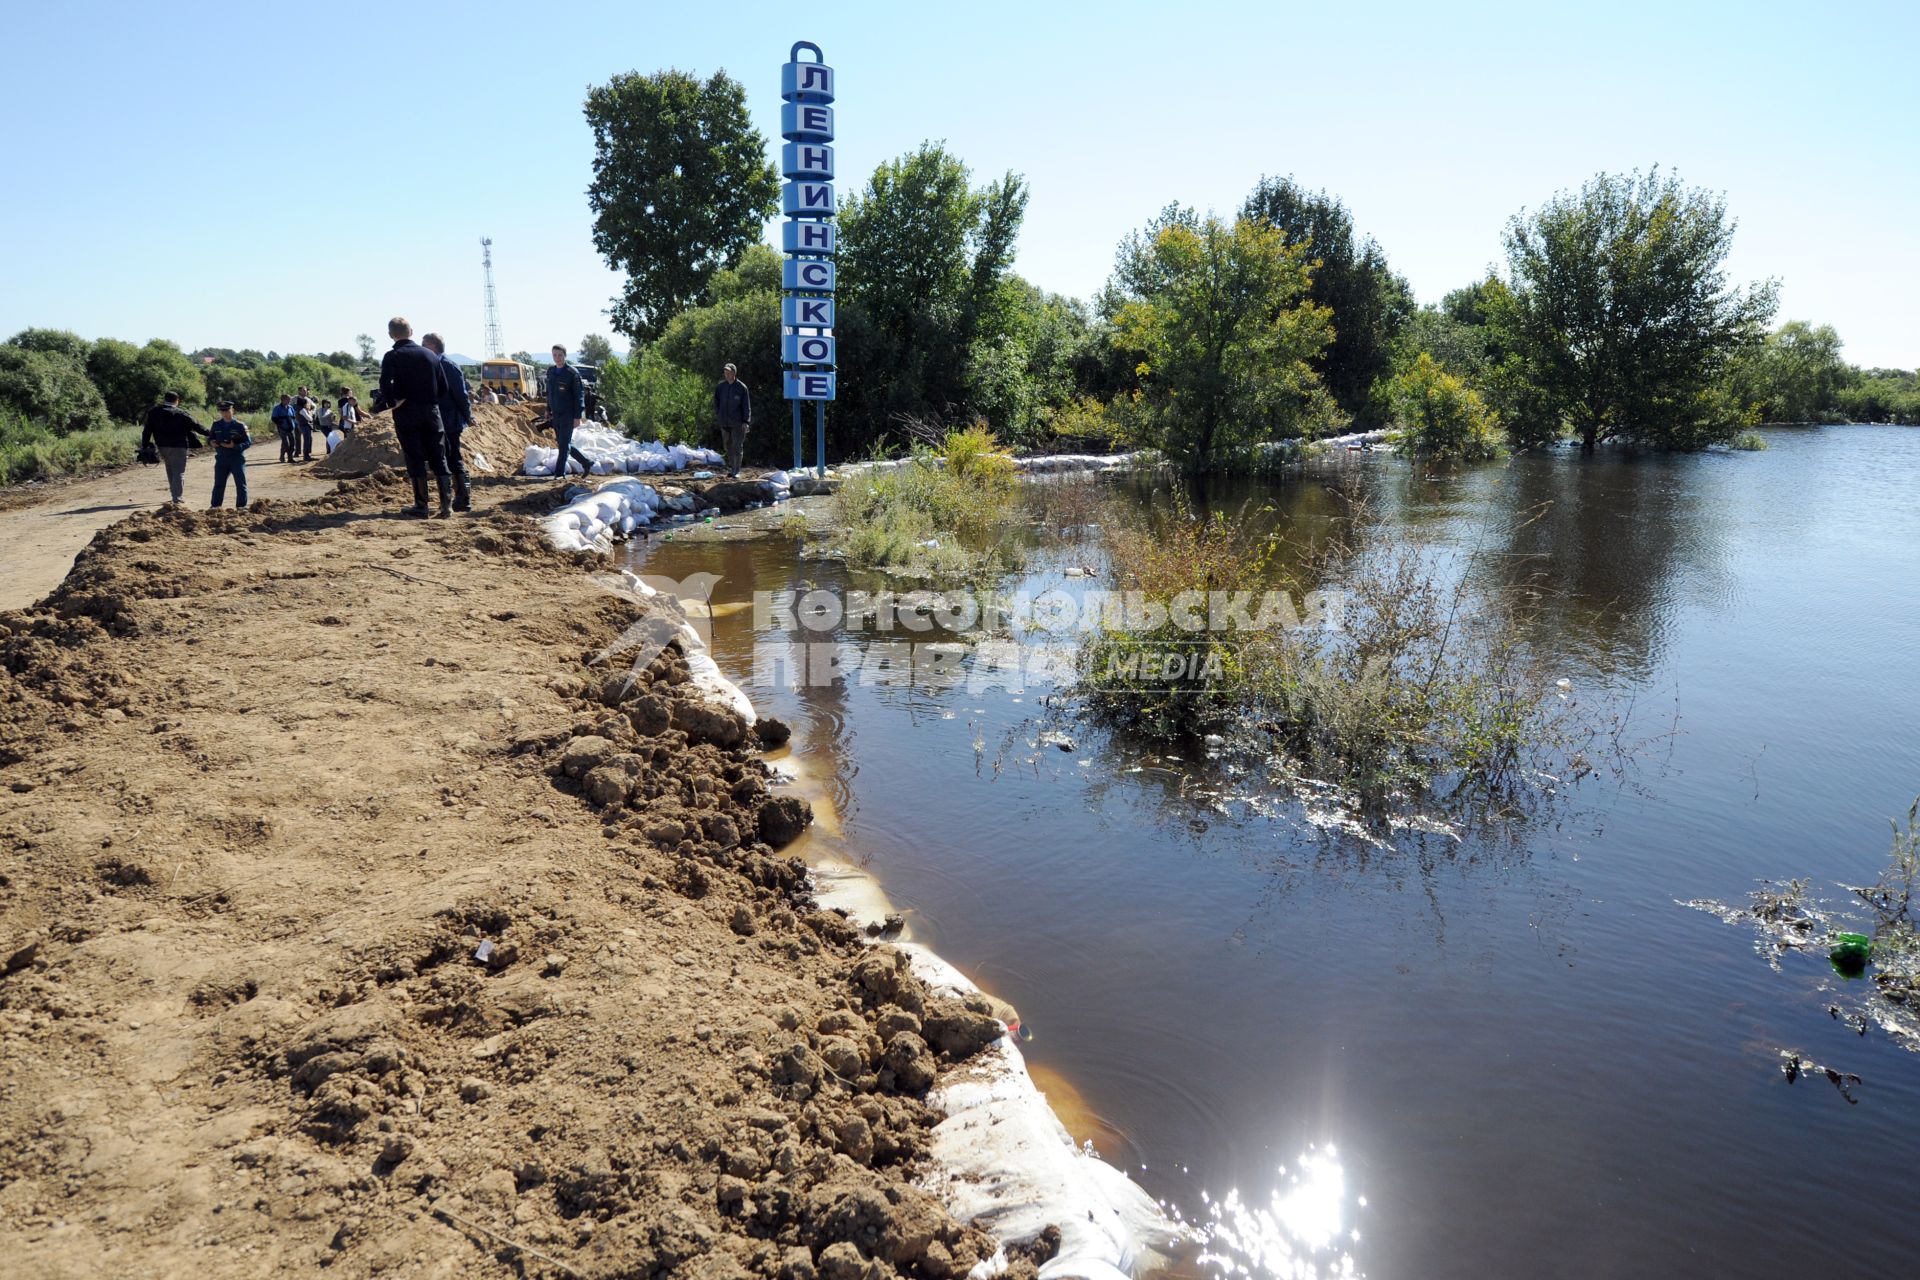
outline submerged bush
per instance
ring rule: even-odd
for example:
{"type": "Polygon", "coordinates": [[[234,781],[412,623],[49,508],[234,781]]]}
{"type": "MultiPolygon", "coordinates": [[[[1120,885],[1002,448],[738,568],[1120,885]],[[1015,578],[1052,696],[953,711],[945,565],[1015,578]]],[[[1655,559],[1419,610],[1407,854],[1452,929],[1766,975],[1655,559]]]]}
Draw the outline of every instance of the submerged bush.
{"type": "Polygon", "coordinates": [[[1770,446],[1766,437],[1755,431],[1748,430],[1735,437],[1731,442],[1732,447],[1738,450],[1749,451],[1766,451],[1770,446]]]}
{"type": "Polygon", "coordinates": [[[950,578],[1005,571],[1018,565],[1019,551],[1012,544],[1015,481],[1012,460],[983,426],[947,433],[941,453],[922,448],[900,466],[859,471],[847,480],[836,495],[837,550],[855,567],[886,567],[950,578]]]}
{"type": "Polygon", "coordinates": [[[1465,381],[1441,367],[1428,353],[1420,352],[1413,364],[1391,382],[1391,396],[1397,418],[1403,429],[1400,438],[1409,451],[1423,457],[1450,460],[1479,460],[1498,456],[1507,450],[1506,437],[1497,417],[1465,381]]]}
{"type": "Polygon", "coordinates": [[[1116,588],[1165,607],[1159,616],[1109,614],[1090,639],[1084,691],[1101,717],[1151,739],[1176,742],[1211,733],[1258,735],[1293,766],[1379,802],[1394,793],[1476,795],[1497,801],[1528,788],[1548,760],[1581,775],[1589,768],[1576,751],[1575,705],[1522,640],[1523,618],[1499,601],[1474,596],[1464,581],[1444,579],[1414,548],[1392,545],[1363,551],[1352,535],[1305,549],[1247,531],[1247,521],[1195,520],[1177,510],[1152,528],[1115,529],[1108,546],[1116,588]],[[1179,622],[1183,592],[1250,592],[1252,627],[1194,629],[1179,622]]]}

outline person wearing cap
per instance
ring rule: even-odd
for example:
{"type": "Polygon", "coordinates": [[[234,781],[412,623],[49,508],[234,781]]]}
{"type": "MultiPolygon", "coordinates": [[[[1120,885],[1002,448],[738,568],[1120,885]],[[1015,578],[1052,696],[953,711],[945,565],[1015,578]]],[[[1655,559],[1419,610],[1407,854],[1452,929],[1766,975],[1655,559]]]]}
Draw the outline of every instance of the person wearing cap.
{"type": "Polygon", "coordinates": [[[172,390],[165,392],[162,403],[151,407],[145,417],[139,448],[144,453],[151,445],[164,465],[170,493],[169,504],[181,503],[184,488],[184,474],[189,448],[198,448],[203,441],[203,430],[196,421],[179,406],[180,394],[172,390]]]}
{"type": "Polygon", "coordinates": [[[219,402],[219,417],[207,431],[207,439],[214,449],[214,481],[210,509],[222,507],[229,477],[234,482],[237,509],[248,507],[248,489],[245,466],[245,451],[253,443],[247,424],[234,418],[234,402],[230,399],[219,402]]]}
{"type": "Polygon", "coordinates": [[[453,512],[466,512],[470,510],[470,480],[461,451],[461,436],[472,420],[471,402],[464,373],[446,361],[444,341],[436,332],[422,335],[421,344],[441,360],[446,378],[447,390],[438,401],[442,422],[446,464],[451,475],[453,488],[453,512]]]}
{"type": "Polygon", "coordinates": [[[723,378],[715,387],[713,401],[716,418],[721,433],[730,476],[737,477],[741,466],[745,440],[750,428],[751,408],[748,386],[738,379],[736,365],[727,362],[723,369],[723,378]]]}
{"type": "Polygon", "coordinates": [[[397,316],[389,321],[388,332],[395,344],[383,357],[375,411],[390,409],[413,489],[414,505],[404,513],[416,517],[429,516],[427,474],[432,469],[439,496],[438,518],[451,516],[451,479],[446,459],[439,402],[448,393],[447,372],[438,356],[412,340],[412,327],[407,319],[397,316]]]}

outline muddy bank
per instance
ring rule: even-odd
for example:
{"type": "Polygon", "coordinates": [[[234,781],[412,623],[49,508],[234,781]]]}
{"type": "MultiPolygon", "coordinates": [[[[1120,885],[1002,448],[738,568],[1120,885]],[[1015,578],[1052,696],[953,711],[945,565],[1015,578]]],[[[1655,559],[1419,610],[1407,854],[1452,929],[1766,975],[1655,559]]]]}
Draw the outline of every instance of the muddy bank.
{"type": "MultiPolygon", "coordinates": [[[[24,1275],[334,1274],[856,1277],[961,1275],[994,1249],[921,1188],[937,1116],[928,1092],[1001,1037],[989,1006],[932,991],[895,948],[866,946],[843,916],[816,907],[800,863],[780,851],[808,817],[765,766],[761,739],[779,736],[704,696],[675,646],[612,678],[586,662],[662,605],[609,594],[516,508],[514,485],[482,486],[472,520],[413,522],[391,516],[398,490],[377,478],[300,506],[266,502],[247,512],[141,514],[101,532],[43,606],[0,620],[0,1235],[24,1275]]],[[[1029,1273],[1049,1246],[1010,1262],[1029,1273]]]]}

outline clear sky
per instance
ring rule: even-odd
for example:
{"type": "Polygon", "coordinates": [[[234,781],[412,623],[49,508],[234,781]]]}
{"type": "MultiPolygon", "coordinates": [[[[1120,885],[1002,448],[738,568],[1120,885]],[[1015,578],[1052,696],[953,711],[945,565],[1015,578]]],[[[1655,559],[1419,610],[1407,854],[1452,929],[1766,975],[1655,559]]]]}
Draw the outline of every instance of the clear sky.
{"type": "Polygon", "coordinates": [[[1780,278],[1782,317],[1835,324],[1859,364],[1920,366],[1920,94],[1911,68],[1920,40],[1920,4],[1620,3],[1597,5],[974,3],[968,5],[597,3],[528,5],[36,4],[7,0],[0,117],[14,123],[0,208],[0,337],[33,323],[105,337],[283,350],[343,350],[397,311],[446,334],[451,350],[482,356],[480,235],[494,237],[499,306],[509,346],[536,350],[608,328],[603,312],[618,283],[593,250],[585,200],[593,142],[580,110],[586,88],[624,70],[726,70],[746,84],[755,122],[777,142],[778,70],[795,38],[819,42],[838,74],[841,185],[928,138],[943,139],[982,179],[1012,169],[1033,186],[1016,269],[1046,289],[1086,297],[1106,279],[1118,239],[1171,200],[1230,213],[1262,174],[1287,174],[1340,195],[1424,301],[1475,278],[1500,255],[1499,232],[1510,215],[1598,172],[1661,164],[1725,196],[1740,225],[1731,266],[1737,279],[1780,278]]]}

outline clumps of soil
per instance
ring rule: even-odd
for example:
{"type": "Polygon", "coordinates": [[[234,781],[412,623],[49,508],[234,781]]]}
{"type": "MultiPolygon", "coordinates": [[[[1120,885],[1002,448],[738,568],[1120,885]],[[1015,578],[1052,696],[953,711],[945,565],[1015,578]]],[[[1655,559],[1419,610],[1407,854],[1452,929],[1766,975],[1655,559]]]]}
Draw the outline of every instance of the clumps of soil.
{"type": "MultiPolygon", "coordinates": [[[[638,672],[590,663],[646,606],[602,592],[528,520],[499,508],[441,527],[384,518],[396,487],[377,476],[307,505],[134,517],[96,537],[65,585],[35,610],[0,621],[0,1080],[0,1233],[24,1243],[10,1262],[24,1274],[371,1275],[759,1276],[772,1280],[953,1280],[993,1253],[995,1243],[922,1190],[937,1077],[1004,1032],[988,1001],[935,996],[894,951],[812,901],[803,864],[782,851],[812,819],[761,758],[781,732],[706,701],[674,646],[638,672]]],[[[1010,1274],[1032,1276],[1038,1255],[1013,1256],[1010,1274]]]]}
{"type": "MultiPolygon", "coordinates": [[[[462,449],[471,470],[476,470],[479,457],[486,460],[485,474],[511,474],[519,470],[527,446],[542,442],[532,425],[537,415],[531,406],[503,406],[475,404],[473,422],[462,432],[462,449]]],[[[352,435],[312,468],[316,474],[346,478],[369,475],[383,469],[400,470],[406,465],[390,413],[383,412],[363,418],[352,435]]]]}

